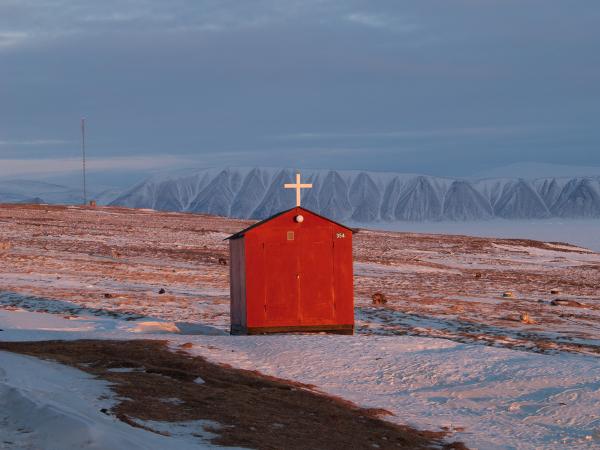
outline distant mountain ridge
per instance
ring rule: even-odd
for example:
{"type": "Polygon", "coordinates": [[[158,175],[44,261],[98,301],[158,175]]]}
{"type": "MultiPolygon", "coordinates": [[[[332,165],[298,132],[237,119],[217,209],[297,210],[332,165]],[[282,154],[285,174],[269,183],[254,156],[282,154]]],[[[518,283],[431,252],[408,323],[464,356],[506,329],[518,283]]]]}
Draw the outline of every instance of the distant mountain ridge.
{"type": "Polygon", "coordinates": [[[0,180],[0,202],[11,203],[63,203],[68,204],[81,202],[81,191],[57,184],[31,180],[0,180]]]}
{"type": "MultiPolygon", "coordinates": [[[[8,179],[10,180],[0,180],[0,203],[35,203],[39,204],[43,203],[54,204],[80,204],[83,200],[82,188],[75,188],[48,182],[32,180],[8,179]]],[[[121,190],[107,190],[100,192],[93,190],[88,192],[88,198],[96,200],[98,204],[108,204],[118,196],[121,190]]]]}
{"type": "MultiPolygon", "coordinates": [[[[471,180],[408,174],[355,171],[320,170],[302,170],[303,180],[313,183],[314,188],[303,191],[302,202],[303,206],[337,220],[367,223],[382,221],[436,221],[443,220],[460,221],[485,220],[494,218],[517,219],[537,219],[554,217],[569,218],[600,218],[600,176],[572,177],[550,177],[533,179],[513,178],[496,178],[471,180]]],[[[282,188],[284,183],[293,182],[295,171],[291,169],[249,168],[212,169],[189,171],[183,174],[150,178],[128,190],[114,200],[111,205],[172,211],[198,212],[231,217],[261,219],[293,206],[295,202],[294,191],[282,188]]]]}

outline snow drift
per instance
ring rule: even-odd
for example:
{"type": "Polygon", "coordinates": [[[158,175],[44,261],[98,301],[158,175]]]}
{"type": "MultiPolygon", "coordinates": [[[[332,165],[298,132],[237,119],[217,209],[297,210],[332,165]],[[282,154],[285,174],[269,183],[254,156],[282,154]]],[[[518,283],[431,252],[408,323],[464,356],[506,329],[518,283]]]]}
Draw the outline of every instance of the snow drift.
{"type": "Polygon", "coordinates": [[[0,352],[0,447],[18,450],[36,449],[55,450],[95,450],[110,449],[119,450],[170,449],[177,450],[212,449],[216,446],[202,442],[173,438],[154,433],[141,428],[133,428],[106,412],[116,401],[107,383],[78,370],[55,363],[6,352],[0,352]]]}

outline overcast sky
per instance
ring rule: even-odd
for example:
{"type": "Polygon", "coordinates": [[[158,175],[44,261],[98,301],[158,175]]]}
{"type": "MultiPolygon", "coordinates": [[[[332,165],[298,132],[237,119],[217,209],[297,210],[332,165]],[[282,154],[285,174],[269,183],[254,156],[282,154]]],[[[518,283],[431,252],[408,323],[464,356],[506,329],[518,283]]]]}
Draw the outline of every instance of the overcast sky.
{"type": "Polygon", "coordinates": [[[87,117],[90,154],[97,168],[145,169],[196,166],[254,165],[367,169],[451,175],[469,175],[497,166],[523,161],[578,165],[600,165],[600,2],[596,0],[418,0],[414,1],[240,0],[115,0],[89,1],[53,0],[0,0],[0,175],[67,171],[78,167],[80,117],[87,117]]]}

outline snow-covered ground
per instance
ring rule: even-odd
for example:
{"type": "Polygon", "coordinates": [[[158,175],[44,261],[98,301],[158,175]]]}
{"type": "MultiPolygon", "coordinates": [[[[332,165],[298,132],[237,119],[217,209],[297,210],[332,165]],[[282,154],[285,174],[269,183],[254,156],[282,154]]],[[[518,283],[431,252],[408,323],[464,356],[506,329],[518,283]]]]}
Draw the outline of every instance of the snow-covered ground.
{"type": "MultiPolygon", "coordinates": [[[[191,342],[191,352],[238,367],[307,383],[364,406],[387,409],[396,415],[389,419],[430,430],[447,429],[472,448],[600,448],[600,255],[584,248],[529,241],[383,232],[363,230],[354,236],[356,320],[356,336],[302,335],[255,337],[228,336],[228,267],[218,261],[228,256],[224,237],[249,223],[222,218],[134,210],[15,206],[0,208],[0,243],[11,244],[0,250],[0,340],[101,339],[168,339],[175,345],[191,342]],[[387,295],[387,305],[373,306],[369,297],[379,290],[387,295]],[[529,313],[532,323],[520,320],[521,313],[529,313]],[[571,306],[553,303],[556,299],[574,302],[571,306]],[[503,291],[512,291],[514,297],[503,297],[503,291]]],[[[187,439],[183,423],[177,433],[183,446],[187,439]]],[[[96,410],[99,403],[88,402],[96,410]]]]}
{"type": "Polygon", "coordinates": [[[490,449],[523,448],[598,448],[600,444],[600,362],[599,358],[569,355],[549,356],[428,338],[394,337],[287,336],[283,337],[257,337],[241,339],[210,338],[194,347],[193,351],[209,358],[272,375],[316,385],[323,391],[341,396],[365,406],[387,409],[395,414],[393,420],[427,429],[446,428],[455,432],[454,437],[473,448],[490,449]]]}
{"type": "MultiPolygon", "coordinates": [[[[196,433],[203,428],[196,424],[161,424],[161,431],[173,433],[170,437],[139,428],[134,428],[103,412],[116,402],[108,384],[81,371],[59,364],[30,357],[0,351],[0,449],[15,450],[32,450],[36,449],[53,450],[135,450],[164,449],[183,450],[224,448],[213,446],[197,437],[192,439],[189,433],[184,432],[187,425],[196,433]]],[[[43,329],[45,321],[41,314],[36,321],[43,329]]],[[[48,315],[49,326],[56,327],[58,323],[48,315]]]]}
{"type": "MultiPolygon", "coordinates": [[[[366,407],[387,409],[395,415],[387,419],[426,429],[448,429],[454,439],[461,440],[472,448],[491,449],[530,449],[597,448],[600,444],[600,358],[575,354],[544,355],[507,349],[453,342],[448,340],[405,336],[346,336],[312,335],[260,336],[253,337],[192,335],[173,334],[174,324],[165,323],[158,333],[139,333],[139,329],[159,329],[156,324],[149,328],[143,326],[144,322],[86,316],[68,319],[57,315],[13,310],[0,312],[1,339],[8,341],[94,338],[98,339],[167,338],[175,347],[185,342],[194,344],[189,351],[215,361],[313,385],[324,392],[340,396],[366,407]]],[[[167,448],[160,443],[167,442],[169,448],[188,448],[190,436],[182,432],[168,439],[140,431],[126,434],[128,446],[102,446],[103,439],[120,439],[122,431],[126,426],[99,412],[110,401],[97,399],[110,396],[105,385],[76,370],[19,356],[0,353],[0,404],[6,405],[0,419],[0,430],[24,448],[25,444],[44,437],[46,421],[56,417],[54,423],[75,431],[64,438],[77,440],[92,435],[97,448],[167,448]],[[30,401],[40,411],[30,433],[19,433],[26,410],[19,409],[30,401]]],[[[79,448],[65,440],[65,445],[55,448],[79,448]]]]}
{"type": "MultiPolygon", "coordinates": [[[[398,233],[362,230],[354,236],[356,318],[358,333],[387,335],[410,334],[428,337],[444,337],[463,342],[477,342],[542,351],[559,350],[600,353],[600,287],[600,254],[578,247],[519,240],[506,241],[496,238],[398,233]],[[389,302],[383,307],[373,307],[370,300],[374,292],[384,292],[389,302]],[[574,302],[576,307],[552,304],[557,298],[574,302]],[[520,314],[529,314],[532,323],[522,323],[520,314]],[[504,291],[514,292],[514,298],[502,297],[504,291]],[[550,293],[553,288],[559,288],[559,294],[550,293]]],[[[212,327],[215,332],[227,332],[229,327],[228,266],[219,263],[228,259],[227,243],[223,239],[250,222],[200,215],[106,208],[89,209],[15,205],[0,207],[0,243],[9,243],[10,249],[0,251],[0,305],[75,315],[89,313],[127,318],[156,318],[177,322],[180,328],[212,327]]]]}

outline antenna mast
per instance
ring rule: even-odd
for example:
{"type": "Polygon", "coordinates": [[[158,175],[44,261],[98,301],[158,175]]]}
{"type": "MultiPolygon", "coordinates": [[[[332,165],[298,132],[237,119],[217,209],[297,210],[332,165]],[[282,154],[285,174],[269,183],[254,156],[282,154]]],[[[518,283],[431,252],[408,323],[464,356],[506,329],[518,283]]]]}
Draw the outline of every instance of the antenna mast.
{"type": "Polygon", "coordinates": [[[85,144],[86,146],[85,137],[85,118],[81,118],[81,142],[82,158],[83,180],[83,205],[85,206],[87,203],[87,197],[86,174],[86,153],[85,144]]]}

